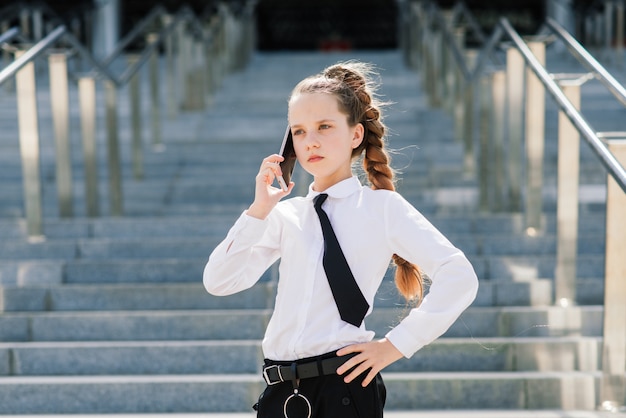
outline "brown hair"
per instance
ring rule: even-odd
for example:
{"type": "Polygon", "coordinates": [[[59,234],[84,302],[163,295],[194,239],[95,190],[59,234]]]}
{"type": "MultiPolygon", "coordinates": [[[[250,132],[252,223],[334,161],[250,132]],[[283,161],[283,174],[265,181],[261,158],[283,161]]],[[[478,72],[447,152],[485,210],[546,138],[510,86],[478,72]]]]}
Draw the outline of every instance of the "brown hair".
{"type": "MultiPolygon", "coordinates": [[[[376,86],[373,81],[374,72],[372,66],[363,62],[350,61],[329,66],[319,74],[302,80],[293,90],[291,97],[304,93],[325,93],[333,95],[338,99],[340,111],[347,115],[348,126],[354,126],[361,122],[364,128],[364,138],[360,146],[353,150],[352,156],[355,160],[364,152],[362,164],[373,189],[395,190],[394,173],[390,165],[390,157],[385,148],[385,140],[386,128],[382,120],[381,108],[384,104],[377,99],[376,92],[376,86]]],[[[423,295],[423,280],[419,268],[415,265],[394,254],[393,259],[396,265],[395,282],[400,293],[408,300],[420,301],[423,295]]]]}

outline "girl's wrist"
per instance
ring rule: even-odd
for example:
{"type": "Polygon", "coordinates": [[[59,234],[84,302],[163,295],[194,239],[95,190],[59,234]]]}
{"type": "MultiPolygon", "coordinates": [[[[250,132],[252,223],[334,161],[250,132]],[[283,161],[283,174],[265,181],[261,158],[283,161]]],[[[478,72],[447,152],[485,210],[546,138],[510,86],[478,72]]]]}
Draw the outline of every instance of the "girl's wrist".
{"type": "Polygon", "coordinates": [[[271,211],[271,208],[266,208],[260,205],[258,205],[254,203],[252,203],[246,212],[248,216],[249,216],[260,219],[264,219],[268,216],[271,211]]]}

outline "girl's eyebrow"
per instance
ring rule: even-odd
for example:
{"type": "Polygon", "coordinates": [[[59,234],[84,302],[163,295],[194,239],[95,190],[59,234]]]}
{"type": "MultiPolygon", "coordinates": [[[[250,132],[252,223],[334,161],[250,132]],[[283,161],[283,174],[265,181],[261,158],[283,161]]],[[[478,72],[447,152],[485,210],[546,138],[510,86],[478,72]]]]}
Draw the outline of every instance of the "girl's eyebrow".
{"type": "MultiPolygon", "coordinates": [[[[314,122],[315,124],[319,124],[331,122],[335,122],[337,120],[330,118],[326,118],[314,122]]],[[[298,123],[290,125],[291,129],[302,126],[302,124],[296,124],[298,123]]]]}

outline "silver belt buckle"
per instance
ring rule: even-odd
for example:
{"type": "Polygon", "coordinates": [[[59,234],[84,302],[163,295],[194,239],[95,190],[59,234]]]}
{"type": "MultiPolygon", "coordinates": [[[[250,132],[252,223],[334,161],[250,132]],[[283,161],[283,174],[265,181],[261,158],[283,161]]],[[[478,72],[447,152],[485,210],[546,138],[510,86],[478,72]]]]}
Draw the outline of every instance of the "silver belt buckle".
{"type": "Polygon", "coordinates": [[[262,374],[264,379],[266,382],[268,386],[270,386],[284,382],[284,380],[281,373],[279,365],[270,365],[272,366],[265,367],[262,374]],[[278,381],[272,382],[268,374],[268,370],[273,369],[271,368],[276,368],[278,375],[278,376],[280,380],[278,381]]]}

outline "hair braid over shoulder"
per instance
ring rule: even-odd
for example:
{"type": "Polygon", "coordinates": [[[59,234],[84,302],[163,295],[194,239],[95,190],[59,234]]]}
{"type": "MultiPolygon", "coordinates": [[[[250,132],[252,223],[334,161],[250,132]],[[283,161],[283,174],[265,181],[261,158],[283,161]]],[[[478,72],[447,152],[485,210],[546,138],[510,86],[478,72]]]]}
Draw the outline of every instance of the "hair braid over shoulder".
{"type": "MultiPolygon", "coordinates": [[[[380,109],[382,105],[376,98],[376,89],[371,80],[373,71],[369,65],[358,62],[347,62],[334,65],[324,70],[323,75],[327,79],[339,81],[347,90],[336,93],[340,107],[348,116],[348,121],[351,126],[361,123],[364,128],[364,138],[360,146],[354,150],[352,155],[354,159],[364,153],[363,166],[373,189],[395,190],[394,179],[394,173],[390,165],[390,157],[385,148],[385,142],[386,128],[382,120],[380,109]]],[[[423,295],[423,280],[419,268],[396,254],[392,257],[396,265],[395,282],[400,293],[408,300],[415,300],[420,301],[423,295]]]]}

